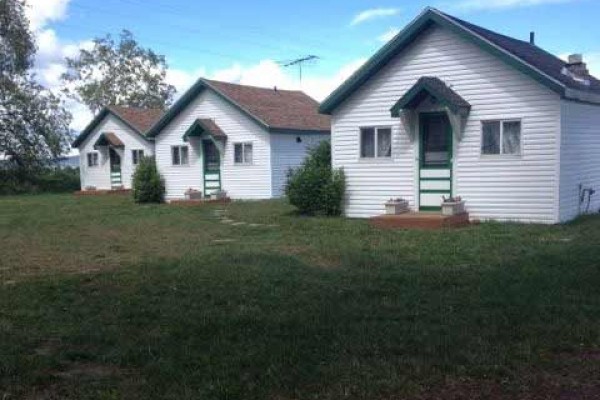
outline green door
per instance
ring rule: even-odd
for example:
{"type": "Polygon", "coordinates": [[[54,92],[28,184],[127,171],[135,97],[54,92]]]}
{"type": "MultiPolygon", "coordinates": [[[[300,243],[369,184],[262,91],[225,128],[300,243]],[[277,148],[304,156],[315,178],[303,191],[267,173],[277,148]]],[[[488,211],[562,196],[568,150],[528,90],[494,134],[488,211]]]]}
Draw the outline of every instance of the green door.
{"type": "Polygon", "coordinates": [[[220,151],[212,140],[203,140],[202,142],[204,165],[204,195],[209,196],[216,192],[221,190],[220,151]]]}
{"type": "Polygon", "coordinates": [[[110,174],[111,188],[118,188],[122,186],[121,163],[121,158],[117,151],[111,147],[109,149],[110,170],[110,174]]]}
{"type": "Polygon", "coordinates": [[[420,130],[419,195],[419,210],[440,210],[443,196],[449,197],[452,193],[452,130],[450,122],[446,113],[422,113],[419,118],[420,130]]]}

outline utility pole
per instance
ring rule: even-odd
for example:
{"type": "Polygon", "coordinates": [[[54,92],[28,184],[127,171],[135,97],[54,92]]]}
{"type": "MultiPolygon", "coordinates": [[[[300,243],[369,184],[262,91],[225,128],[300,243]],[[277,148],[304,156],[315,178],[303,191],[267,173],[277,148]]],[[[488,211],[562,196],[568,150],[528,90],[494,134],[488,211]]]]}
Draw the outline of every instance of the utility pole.
{"type": "Polygon", "coordinates": [[[304,63],[311,63],[321,58],[315,55],[306,55],[308,56],[301,57],[296,59],[283,61],[277,63],[285,68],[296,66],[298,67],[300,86],[302,83],[302,67],[304,63]]]}

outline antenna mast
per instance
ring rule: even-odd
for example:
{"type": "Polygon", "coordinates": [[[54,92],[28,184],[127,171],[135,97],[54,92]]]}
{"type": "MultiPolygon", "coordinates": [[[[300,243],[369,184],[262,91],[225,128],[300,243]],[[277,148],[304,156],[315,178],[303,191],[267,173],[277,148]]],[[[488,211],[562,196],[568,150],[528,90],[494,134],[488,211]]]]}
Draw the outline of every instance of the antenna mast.
{"type": "Polygon", "coordinates": [[[285,68],[289,67],[298,66],[299,78],[300,85],[302,82],[302,67],[304,63],[311,63],[321,58],[315,55],[309,55],[295,59],[277,62],[285,68]]]}

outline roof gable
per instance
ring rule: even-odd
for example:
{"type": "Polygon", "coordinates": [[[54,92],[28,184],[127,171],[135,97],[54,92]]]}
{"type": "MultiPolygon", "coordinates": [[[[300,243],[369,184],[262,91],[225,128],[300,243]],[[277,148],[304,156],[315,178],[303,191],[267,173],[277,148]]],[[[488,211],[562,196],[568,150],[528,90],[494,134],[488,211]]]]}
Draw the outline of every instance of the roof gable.
{"type": "MultiPolygon", "coordinates": [[[[433,8],[427,8],[395,37],[384,46],[348,79],[325,99],[320,108],[320,113],[329,114],[353,93],[415,40],[422,33],[433,25],[443,27],[476,45],[483,50],[499,58],[509,65],[523,73],[562,96],[566,95],[565,90],[568,86],[563,79],[558,79],[557,73],[562,75],[561,69],[566,65],[563,61],[535,46],[501,35],[476,26],[445,14],[433,8]],[[556,73],[548,73],[548,70],[557,70],[556,73]]],[[[574,83],[570,88],[577,90],[582,89],[582,85],[565,76],[564,78],[574,83]]],[[[600,86],[597,93],[600,94],[600,86]]]]}
{"type": "Polygon", "coordinates": [[[437,77],[421,77],[413,87],[405,93],[391,109],[391,113],[392,117],[398,117],[402,109],[409,108],[416,108],[424,99],[428,95],[433,97],[442,104],[447,107],[455,114],[464,115],[468,114],[471,107],[469,103],[437,77]]]}
{"type": "Polygon", "coordinates": [[[85,140],[100,124],[107,116],[111,115],[115,117],[129,128],[139,135],[147,139],[147,134],[151,126],[155,124],[165,112],[158,109],[148,109],[120,106],[109,106],[103,108],[84,129],[72,144],[73,149],[79,147],[85,140]]]}
{"type": "Polygon", "coordinates": [[[201,78],[193,85],[149,131],[148,136],[153,137],[157,135],[204,90],[209,90],[221,98],[262,127],[270,131],[299,131],[328,133],[330,129],[330,121],[328,117],[318,113],[318,103],[303,92],[255,87],[210,80],[201,78]]]}

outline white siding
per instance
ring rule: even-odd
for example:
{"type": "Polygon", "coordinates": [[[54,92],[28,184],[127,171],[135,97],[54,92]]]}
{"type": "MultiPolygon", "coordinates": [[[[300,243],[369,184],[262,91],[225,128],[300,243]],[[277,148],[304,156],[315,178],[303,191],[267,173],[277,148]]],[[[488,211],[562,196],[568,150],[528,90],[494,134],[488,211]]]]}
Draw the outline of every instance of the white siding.
{"type": "Polygon", "coordinates": [[[221,160],[221,186],[233,199],[258,199],[271,197],[270,150],[269,133],[237,109],[209,90],[205,90],[162,130],[156,138],[156,156],[158,167],[166,182],[166,194],[167,200],[182,198],[188,188],[204,191],[203,178],[203,165],[200,139],[193,138],[187,143],[190,147],[190,164],[186,166],[173,166],[171,159],[171,146],[187,144],[181,138],[197,118],[211,118],[227,135],[224,154],[221,160]],[[233,165],[233,144],[237,142],[251,142],[253,146],[253,165],[233,165]]]}
{"type": "Polygon", "coordinates": [[[557,178],[560,101],[559,96],[462,38],[442,28],[432,27],[360,88],[335,111],[332,118],[333,163],[335,167],[344,167],[347,179],[346,215],[353,217],[367,217],[384,213],[384,202],[391,197],[403,197],[409,200],[411,206],[416,207],[418,140],[411,142],[399,119],[390,117],[390,108],[422,76],[437,76],[451,86],[473,106],[466,126],[464,138],[459,143],[455,134],[453,192],[465,199],[472,218],[529,221],[552,223],[558,220],[557,178]],[[522,118],[522,157],[481,157],[480,152],[482,119],[522,118]],[[392,126],[392,160],[372,161],[359,159],[359,126],[392,126]]]}
{"type": "Polygon", "coordinates": [[[272,174],[272,192],[274,197],[278,197],[284,195],[284,189],[287,178],[287,173],[290,168],[295,168],[301,165],[305,158],[309,149],[316,146],[319,142],[329,139],[329,135],[319,134],[306,134],[302,135],[286,134],[271,134],[271,152],[272,174]],[[299,144],[297,140],[298,136],[302,140],[299,144]]]}
{"type": "Polygon", "coordinates": [[[144,150],[146,157],[154,154],[154,146],[152,142],[146,140],[118,119],[109,113],[83,142],[79,147],[80,159],[81,183],[82,190],[86,187],[91,186],[104,190],[111,189],[110,176],[110,166],[108,150],[105,146],[100,147],[99,154],[99,165],[96,167],[88,167],[87,162],[87,153],[95,151],[93,147],[98,138],[102,133],[109,132],[114,133],[124,144],[124,148],[115,149],[121,157],[121,165],[122,183],[125,188],[131,188],[131,178],[135,168],[132,162],[132,157],[131,150],[136,149],[144,150]]]}
{"type": "Polygon", "coordinates": [[[587,202],[580,207],[579,202],[579,187],[580,183],[584,188],[591,187],[597,192],[592,196],[592,201],[589,208],[589,212],[597,212],[600,208],[600,106],[584,104],[562,100],[561,122],[562,126],[561,141],[560,188],[560,221],[567,221],[573,219],[580,213],[584,213],[587,202]]]}

